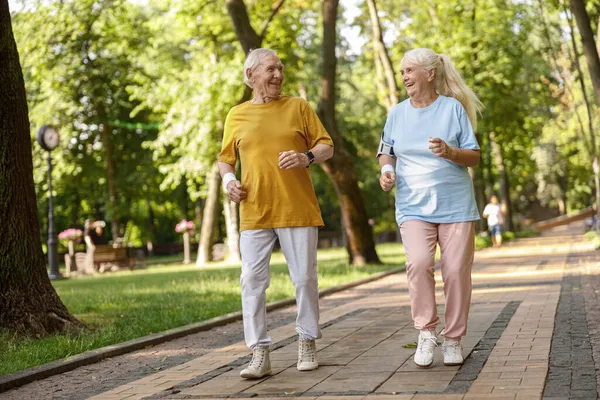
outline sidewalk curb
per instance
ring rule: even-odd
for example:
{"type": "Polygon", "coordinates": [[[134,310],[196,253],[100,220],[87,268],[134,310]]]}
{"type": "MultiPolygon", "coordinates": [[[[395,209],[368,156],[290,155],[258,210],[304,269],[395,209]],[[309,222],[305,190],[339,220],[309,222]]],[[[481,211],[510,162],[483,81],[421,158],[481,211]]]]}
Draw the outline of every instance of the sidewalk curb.
{"type": "MultiPolygon", "coordinates": [[[[74,356],[65,358],[0,377],[0,393],[42,379],[73,370],[79,367],[95,363],[106,358],[117,356],[199,332],[204,331],[242,319],[242,311],[231,313],[202,322],[194,323],[120,343],[85,352],[74,356]]],[[[381,279],[390,275],[403,272],[405,268],[398,268],[372,275],[365,278],[325,289],[319,292],[319,298],[357,286],[381,279]]],[[[289,298],[267,304],[267,311],[271,311],[296,304],[295,298],[289,298]]]]}

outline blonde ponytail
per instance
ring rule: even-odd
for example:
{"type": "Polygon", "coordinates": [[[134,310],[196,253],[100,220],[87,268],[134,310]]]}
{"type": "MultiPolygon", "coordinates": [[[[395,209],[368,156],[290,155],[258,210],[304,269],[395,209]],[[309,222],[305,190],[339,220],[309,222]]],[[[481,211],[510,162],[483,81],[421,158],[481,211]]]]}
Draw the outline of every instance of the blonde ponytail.
{"type": "Polygon", "coordinates": [[[483,105],[476,95],[466,83],[448,56],[444,54],[438,54],[440,61],[440,65],[436,72],[436,84],[438,93],[450,97],[454,97],[462,104],[466,111],[475,132],[477,128],[477,114],[482,110],[483,105]]]}
{"type": "Polygon", "coordinates": [[[428,71],[435,70],[435,82],[437,92],[442,95],[455,98],[462,104],[465,109],[474,131],[477,129],[477,114],[483,109],[483,105],[476,95],[466,83],[448,56],[444,54],[436,54],[433,50],[425,48],[416,48],[408,51],[404,56],[401,62],[402,69],[407,62],[422,66],[428,71]]]}

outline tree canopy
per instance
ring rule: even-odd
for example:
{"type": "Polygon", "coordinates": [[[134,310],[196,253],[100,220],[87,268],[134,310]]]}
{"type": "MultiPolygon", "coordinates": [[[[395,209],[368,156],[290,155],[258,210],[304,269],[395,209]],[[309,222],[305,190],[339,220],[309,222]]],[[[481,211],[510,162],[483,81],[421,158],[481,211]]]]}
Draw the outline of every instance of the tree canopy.
{"type": "MultiPolygon", "coordinates": [[[[121,0],[23,1],[12,12],[12,22],[26,85],[32,133],[46,122],[60,127],[61,148],[55,152],[55,185],[57,230],[80,226],[87,217],[109,220],[113,236],[123,236],[128,244],[139,247],[149,240],[165,244],[181,240],[173,228],[182,219],[199,220],[208,194],[209,178],[220,143],[224,121],[229,109],[244,97],[242,70],[246,50],[239,40],[228,6],[245,6],[252,29],[262,38],[262,46],[276,50],[285,65],[285,93],[306,98],[316,111],[322,105],[323,33],[322,2],[314,0],[250,0],[233,2],[174,0],[141,1],[121,0]]],[[[365,205],[366,218],[374,220],[375,235],[395,230],[392,195],[384,194],[378,187],[378,166],[374,156],[390,103],[390,69],[400,89],[396,94],[400,101],[405,99],[399,65],[405,50],[424,46],[449,55],[484,105],[477,134],[482,148],[482,162],[472,172],[480,206],[494,193],[510,203],[515,229],[523,228],[528,220],[541,219],[586,207],[594,202],[595,186],[591,162],[596,152],[591,143],[596,134],[598,122],[594,88],[577,24],[572,23],[577,53],[569,33],[570,5],[566,0],[521,2],[506,0],[430,0],[422,2],[403,0],[340,1],[337,17],[335,89],[335,119],[343,145],[355,165],[357,184],[365,205]],[[374,17],[368,3],[377,7],[379,37],[374,37],[374,17]],[[389,58],[389,65],[381,64],[383,47],[389,58]],[[591,100],[586,109],[583,88],[591,100]]],[[[343,234],[341,193],[322,168],[311,169],[327,230],[343,234]]],[[[32,144],[39,217],[45,227],[46,187],[44,151],[32,144]]],[[[597,32],[599,1],[588,1],[587,10],[591,32],[597,32]]],[[[213,234],[217,240],[226,238],[224,215],[213,234]]]]}

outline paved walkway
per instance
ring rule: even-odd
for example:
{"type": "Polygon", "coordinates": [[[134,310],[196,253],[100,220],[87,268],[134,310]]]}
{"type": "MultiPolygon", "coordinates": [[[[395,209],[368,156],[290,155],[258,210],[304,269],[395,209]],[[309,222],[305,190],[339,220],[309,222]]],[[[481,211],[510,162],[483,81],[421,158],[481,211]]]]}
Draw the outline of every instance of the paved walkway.
{"type": "MultiPolygon", "coordinates": [[[[441,361],[441,348],[437,349],[433,368],[417,369],[412,360],[417,332],[412,327],[405,274],[399,274],[324,298],[322,304],[323,339],[318,342],[319,370],[299,373],[295,368],[297,347],[293,318],[294,307],[279,311],[270,317],[276,326],[269,331],[276,348],[271,354],[273,376],[253,381],[240,379],[239,372],[249,360],[249,352],[241,340],[241,324],[237,323],[207,333],[188,342],[176,342],[99,363],[94,375],[110,374],[106,368],[125,368],[136,357],[172,357],[172,363],[138,375],[132,373],[94,385],[89,366],[2,394],[0,399],[129,399],[287,398],[316,399],[542,399],[596,399],[599,374],[596,365],[600,357],[600,285],[600,256],[580,234],[581,228],[577,226],[575,231],[558,229],[546,237],[520,240],[499,249],[488,249],[477,253],[473,274],[474,287],[468,334],[463,340],[464,353],[469,355],[462,367],[444,367],[441,361]],[[228,341],[212,348],[205,348],[211,335],[228,341]],[[176,358],[177,346],[189,355],[176,358]],[[204,350],[190,353],[189,347],[204,350]]],[[[443,289],[440,281],[438,288],[439,313],[443,316],[443,289]]]]}

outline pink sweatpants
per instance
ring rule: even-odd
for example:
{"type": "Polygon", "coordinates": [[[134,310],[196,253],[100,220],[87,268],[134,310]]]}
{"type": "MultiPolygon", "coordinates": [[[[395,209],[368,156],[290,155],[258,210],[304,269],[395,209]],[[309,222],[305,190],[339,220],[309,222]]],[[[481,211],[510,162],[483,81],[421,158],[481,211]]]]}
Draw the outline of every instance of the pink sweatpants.
{"type": "Polygon", "coordinates": [[[441,334],[450,339],[459,339],[466,334],[468,315],[470,306],[472,285],[471,280],[471,272],[474,254],[474,238],[475,222],[445,223],[431,223],[418,220],[410,220],[403,223],[400,227],[402,239],[407,257],[406,266],[412,316],[415,328],[422,330],[434,330],[440,321],[437,312],[435,297],[434,261],[436,250],[436,246],[439,242],[441,254],[441,270],[446,302],[445,317],[445,327],[441,334]]]}

